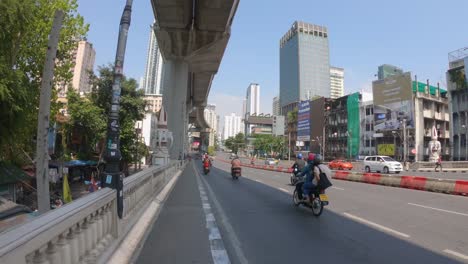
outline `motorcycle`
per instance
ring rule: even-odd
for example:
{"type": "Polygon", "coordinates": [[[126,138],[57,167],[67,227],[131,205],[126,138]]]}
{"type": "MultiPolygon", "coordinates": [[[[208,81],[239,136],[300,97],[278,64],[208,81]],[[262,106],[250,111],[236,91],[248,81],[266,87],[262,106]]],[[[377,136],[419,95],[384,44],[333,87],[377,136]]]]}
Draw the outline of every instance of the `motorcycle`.
{"type": "Polygon", "coordinates": [[[328,205],[329,204],[329,200],[327,195],[325,194],[325,190],[320,190],[317,188],[309,194],[309,199],[307,200],[302,199],[302,186],[303,182],[302,180],[297,183],[296,182],[296,187],[293,194],[293,202],[295,206],[297,206],[302,205],[311,209],[315,217],[316,216],[320,216],[323,210],[323,207],[328,205]]]}
{"type": "Polygon", "coordinates": [[[204,166],[203,169],[204,174],[207,175],[210,171],[210,170],[209,166],[204,166]]]}
{"type": "Polygon", "coordinates": [[[239,167],[237,168],[232,168],[231,171],[231,175],[234,180],[238,180],[238,179],[241,175],[241,168],[239,167]]]}
{"type": "Polygon", "coordinates": [[[296,185],[296,184],[300,179],[301,178],[297,176],[299,172],[298,168],[296,167],[294,167],[293,172],[291,174],[290,179],[291,185],[296,185]]]}

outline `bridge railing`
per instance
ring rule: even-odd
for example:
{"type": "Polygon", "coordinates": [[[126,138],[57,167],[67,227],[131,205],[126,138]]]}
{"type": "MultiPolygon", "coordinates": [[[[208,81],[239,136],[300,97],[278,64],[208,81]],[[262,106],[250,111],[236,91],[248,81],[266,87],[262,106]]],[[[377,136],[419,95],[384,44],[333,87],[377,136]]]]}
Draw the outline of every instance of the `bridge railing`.
{"type": "Polygon", "coordinates": [[[157,195],[172,177],[186,165],[182,161],[173,161],[169,164],[161,167],[151,167],[124,179],[124,215],[122,220],[118,218],[116,208],[116,190],[106,188],[90,194],[57,209],[40,216],[26,223],[0,234],[0,263],[12,263],[19,264],[40,263],[57,264],[90,263],[105,262],[106,256],[110,256],[120,241],[129,231],[152,198],[157,195]]]}

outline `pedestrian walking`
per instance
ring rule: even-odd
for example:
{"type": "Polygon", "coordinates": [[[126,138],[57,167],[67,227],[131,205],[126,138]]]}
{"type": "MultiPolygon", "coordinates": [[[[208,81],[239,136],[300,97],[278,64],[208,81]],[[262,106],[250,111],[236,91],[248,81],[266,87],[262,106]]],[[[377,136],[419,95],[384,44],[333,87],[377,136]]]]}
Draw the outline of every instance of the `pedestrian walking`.
{"type": "Polygon", "coordinates": [[[437,168],[438,169],[440,166],[440,171],[442,171],[442,162],[441,164],[442,160],[440,156],[439,156],[438,160],[437,160],[435,168],[435,172],[438,172],[437,168]]]}

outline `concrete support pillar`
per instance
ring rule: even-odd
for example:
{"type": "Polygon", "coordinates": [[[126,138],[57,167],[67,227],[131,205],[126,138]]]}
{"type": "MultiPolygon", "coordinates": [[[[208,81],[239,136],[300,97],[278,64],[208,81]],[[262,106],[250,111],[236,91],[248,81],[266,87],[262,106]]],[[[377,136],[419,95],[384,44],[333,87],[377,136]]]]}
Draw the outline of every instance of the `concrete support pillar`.
{"type": "Polygon", "coordinates": [[[200,132],[201,140],[202,150],[206,152],[208,149],[209,143],[209,139],[210,133],[208,132],[200,132]]]}
{"type": "Polygon", "coordinates": [[[168,118],[168,128],[173,134],[174,141],[172,147],[169,151],[170,157],[172,159],[178,159],[186,154],[187,149],[186,149],[188,137],[187,136],[188,121],[187,98],[187,90],[189,86],[189,77],[188,64],[183,61],[166,61],[164,66],[165,72],[164,76],[163,89],[164,92],[163,97],[163,102],[168,118]]]}

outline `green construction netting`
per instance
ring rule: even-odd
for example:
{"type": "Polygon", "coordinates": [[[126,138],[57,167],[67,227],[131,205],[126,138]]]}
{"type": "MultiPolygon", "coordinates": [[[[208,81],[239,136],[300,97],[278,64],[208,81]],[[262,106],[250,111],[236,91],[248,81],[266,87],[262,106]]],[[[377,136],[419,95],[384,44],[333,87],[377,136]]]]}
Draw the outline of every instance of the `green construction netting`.
{"type": "MultiPolygon", "coordinates": [[[[425,91],[425,87],[428,85],[425,83],[419,82],[418,81],[416,86],[416,81],[412,81],[412,88],[413,92],[419,92],[424,93],[425,91]]],[[[430,85],[429,87],[429,91],[431,95],[436,95],[436,92],[438,88],[430,85]]],[[[440,91],[441,94],[446,93],[446,90],[445,90],[441,88],[440,91]]]]}
{"type": "Polygon", "coordinates": [[[347,152],[349,158],[354,158],[358,155],[359,149],[360,127],[359,104],[360,98],[359,100],[360,95],[359,93],[355,93],[348,96],[347,101],[347,105],[348,121],[347,125],[348,131],[348,139],[347,144],[348,154],[347,152]]]}

